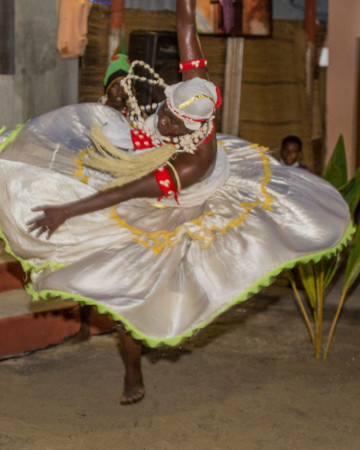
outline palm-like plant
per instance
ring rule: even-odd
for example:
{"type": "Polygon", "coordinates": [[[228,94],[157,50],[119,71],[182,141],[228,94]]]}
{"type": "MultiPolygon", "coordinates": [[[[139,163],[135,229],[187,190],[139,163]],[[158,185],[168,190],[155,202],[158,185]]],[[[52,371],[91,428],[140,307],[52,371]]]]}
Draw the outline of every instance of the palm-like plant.
{"type": "Polygon", "coordinates": [[[347,172],[346,157],[343,137],[340,136],[332,156],[325,170],[323,177],[337,188],[349,205],[350,212],[356,228],[352,240],[346,248],[330,258],[323,258],[318,262],[309,262],[298,266],[301,281],[304,287],[309,305],[313,315],[313,328],[311,325],[311,321],[297,288],[293,273],[286,271],[306,324],[314,350],[316,358],[321,358],[322,342],[322,329],[324,300],[327,289],[337,274],[344,270],[342,291],[337,310],[332,322],[322,359],[326,359],[339,317],[346,298],[349,291],[359,277],[360,271],[360,227],[358,218],[360,201],[360,167],[351,180],[347,181],[347,172]]]}

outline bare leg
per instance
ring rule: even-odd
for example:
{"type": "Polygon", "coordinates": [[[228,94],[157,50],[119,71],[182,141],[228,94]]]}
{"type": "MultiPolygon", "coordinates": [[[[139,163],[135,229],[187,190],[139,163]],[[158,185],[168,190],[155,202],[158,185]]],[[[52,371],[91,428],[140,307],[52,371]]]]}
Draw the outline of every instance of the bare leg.
{"type": "Polygon", "coordinates": [[[138,402],[144,397],[145,393],[141,368],[141,353],[142,347],[141,342],[134,339],[130,334],[126,332],[121,323],[117,322],[116,327],[121,343],[121,352],[125,367],[124,386],[123,394],[119,403],[126,405],[138,402]]]}
{"type": "Polygon", "coordinates": [[[79,307],[80,319],[81,322],[79,331],[74,335],[67,339],[67,342],[71,344],[75,344],[88,340],[90,337],[90,317],[92,309],[92,306],[88,305],[80,305],[79,307]]]}

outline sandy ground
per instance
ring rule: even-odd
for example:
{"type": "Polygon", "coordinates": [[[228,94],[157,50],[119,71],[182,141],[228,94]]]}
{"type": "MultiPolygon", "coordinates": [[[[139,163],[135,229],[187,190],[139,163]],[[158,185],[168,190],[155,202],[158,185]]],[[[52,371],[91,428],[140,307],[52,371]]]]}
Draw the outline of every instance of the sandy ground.
{"type": "MultiPolygon", "coordinates": [[[[64,344],[21,357],[0,361],[0,448],[12,450],[93,449],[157,449],[161,450],[184,449],[254,449],[358,450],[360,446],[360,309],[359,298],[351,299],[340,320],[327,361],[323,362],[314,358],[305,326],[288,291],[279,296],[265,292],[253,299],[232,309],[185,344],[179,358],[175,361],[176,352],[169,351],[155,362],[143,355],[143,367],[147,391],[144,401],[132,406],[120,406],[119,399],[122,388],[123,366],[117,350],[116,335],[93,336],[89,342],[74,345],[64,344]]],[[[335,305],[326,305],[325,327],[329,326],[335,305]]],[[[162,355],[152,352],[152,359],[162,355]]]]}

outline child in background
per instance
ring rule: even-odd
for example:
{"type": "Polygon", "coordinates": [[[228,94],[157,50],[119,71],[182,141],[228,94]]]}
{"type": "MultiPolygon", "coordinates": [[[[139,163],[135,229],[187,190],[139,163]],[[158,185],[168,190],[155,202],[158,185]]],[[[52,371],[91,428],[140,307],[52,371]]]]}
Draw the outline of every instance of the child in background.
{"type": "Polygon", "coordinates": [[[291,135],[284,138],[282,142],[281,149],[281,155],[280,164],[288,166],[295,167],[309,171],[311,170],[305,165],[301,163],[302,151],[302,143],[301,139],[296,136],[291,135]]]}

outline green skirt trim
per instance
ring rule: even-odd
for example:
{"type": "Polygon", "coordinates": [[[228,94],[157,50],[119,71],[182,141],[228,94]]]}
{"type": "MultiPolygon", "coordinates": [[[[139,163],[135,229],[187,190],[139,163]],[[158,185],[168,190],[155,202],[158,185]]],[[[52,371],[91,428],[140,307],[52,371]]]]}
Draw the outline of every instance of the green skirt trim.
{"type": "Polygon", "coordinates": [[[37,272],[47,269],[45,268],[56,269],[60,269],[67,266],[69,264],[63,264],[55,262],[46,262],[40,265],[36,265],[29,262],[29,261],[18,256],[13,252],[8,241],[0,226],[0,238],[5,244],[5,251],[12,256],[21,263],[22,269],[26,272],[37,272]]]}
{"type": "MultiPolygon", "coordinates": [[[[67,300],[71,299],[82,304],[92,305],[96,307],[99,313],[104,314],[109,314],[113,320],[122,322],[127,331],[131,333],[134,338],[140,340],[149,347],[156,347],[164,345],[171,346],[177,346],[185,339],[193,335],[197,330],[205,327],[218,316],[236,304],[244,301],[256,294],[264,288],[270,285],[281,272],[286,269],[291,269],[299,263],[317,262],[324,258],[329,258],[345,247],[350,240],[355,230],[354,226],[351,222],[345,233],[340,241],[334,246],[325,250],[288,261],[271,271],[265,276],[260,279],[235,299],[198,326],[181,335],[169,338],[157,338],[145,335],[139,331],[129,322],[122,316],[111,309],[92,299],[67,292],[52,290],[46,290],[36,291],[31,281],[26,287],[26,291],[32,296],[33,300],[45,299],[50,300],[57,298],[67,300]]],[[[34,266],[26,260],[18,257],[13,253],[7,240],[0,227],[0,238],[5,241],[5,249],[20,262],[25,271],[38,271],[46,268],[60,268],[65,266],[57,263],[45,263],[40,266],[34,266]]]]}
{"type": "MultiPolygon", "coordinates": [[[[9,143],[13,141],[24,126],[24,124],[18,124],[16,127],[7,138],[4,142],[0,144],[0,154],[9,143]]],[[[0,131],[0,135],[1,134],[6,130],[6,127],[2,127],[0,131]]]]}

